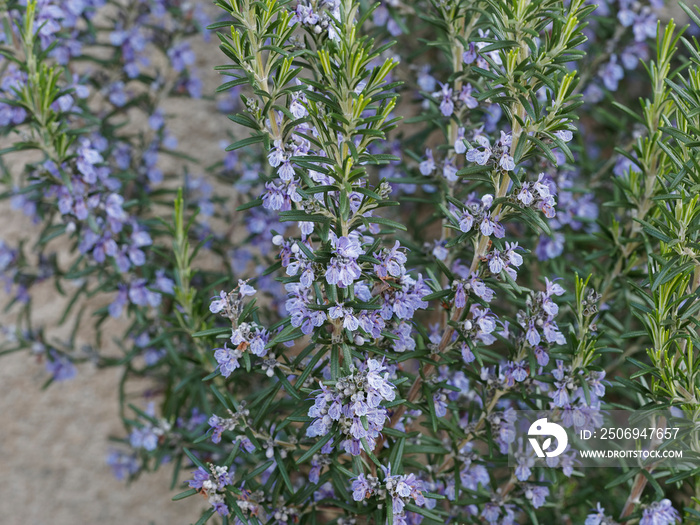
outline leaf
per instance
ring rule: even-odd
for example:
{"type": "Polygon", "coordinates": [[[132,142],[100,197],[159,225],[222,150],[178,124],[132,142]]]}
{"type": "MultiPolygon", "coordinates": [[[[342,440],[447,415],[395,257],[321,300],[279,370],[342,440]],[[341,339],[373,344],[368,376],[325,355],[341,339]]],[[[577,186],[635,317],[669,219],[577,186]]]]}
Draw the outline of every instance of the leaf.
{"type": "Polygon", "coordinates": [[[202,381],[205,382],[210,380],[220,375],[221,373],[220,369],[218,366],[214,371],[203,378],[202,381]]]}
{"type": "Polygon", "coordinates": [[[229,115],[228,118],[232,121],[238,124],[248,128],[254,129],[258,129],[258,123],[252,118],[245,114],[238,113],[238,114],[229,115]]]}
{"type": "Polygon", "coordinates": [[[335,435],[330,432],[324,436],[303,454],[300,458],[296,460],[296,464],[299,465],[303,463],[310,458],[324,446],[335,435]]]}
{"type": "Polygon", "coordinates": [[[284,462],[279,451],[279,448],[274,448],[274,454],[275,458],[278,472],[279,472],[286,486],[290,493],[295,493],[294,488],[292,484],[284,462]]]}
{"type": "Polygon", "coordinates": [[[429,386],[425,383],[423,384],[424,398],[428,401],[429,414],[430,422],[434,433],[437,433],[438,429],[438,418],[436,414],[435,406],[434,401],[434,396],[431,394],[429,386]]]}
{"type": "Polygon", "coordinates": [[[637,468],[634,468],[619,476],[607,484],[604,488],[609,489],[621,484],[635,476],[641,469],[637,468]]]}
{"type": "Polygon", "coordinates": [[[279,333],[268,342],[265,348],[271,348],[276,344],[294,340],[302,336],[301,328],[296,328],[289,324],[279,333]]]}
{"type": "Polygon", "coordinates": [[[422,298],[425,301],[429,301],[446,297],[452,294],[452,290],[448,289],[437,291],[435,292],[427,295],[422,298]]]}
{"type": "Polygon", "coordinates": [[[369,446],[367,440],[364,436],[361,440],[361,441],[364,451],[367,455],[372,461],[376,465],[381,468],[383,466],[382,465],[379,461],[374,454],[372,450],[369,446]]]}
{"type": "Polygon", "coordinates": [[[202,468],[203,469],[207,472],[209,472],[209,471],[200,460],[195,457],[189,450],[188,448],[184,447],[183,446],[183,450],[185,453],[193,463],[195,465],[202,468]]]}
{"type": "Polygon", "coordinates": [[[556,157],[549,146],[533,135],[526,135],[526,139],[535,144],[553,165],[557,165],[557,161],[556,157]]]}
{"type": "Polygon", "coordinates": [[[284,373],[277,367],[275,367],[274,372],[277,377],[283,385],[286,391],[296,399],[300,401],[304,399],[302,397],[294,387],[288,380],[284,373]]]}
{"type": "Polygon", "coordinates": [[[172,501],[177,501],[181,500],[198,493],[197,489],[192,488],[188,490],[187,490],[176,495],[172,498],[172,501]]]}
{"type": "Polygon", "coordinates": [[[642,469],[641,472],[646,478],[650,484],[656,492],[658,498],[662,498],[665,493],[663,489],[658,482],[650,472],[646,469],[642,469]]]}
{"type": "Polygon", "coordinates": [[[236,211],[243,211],[251,208],[261,206],[263,203],[263,199],[259,198],[239,206],[236,209],[236,211]]]}
{"type": "Polygon", "coordinates": [[[226,147],[224,151],[231,151],[239,149],[255,144],[264,142],[266,136],[262,135],[257,135],[243,139],[232,144],[226,147]]]}
{"type": "Polygon", "coordinates": [[[192,334],[193,339],[194,338],[206,337],[211,336],[216,336],[224,334],[231,334],[231,327],[218,327],[196,332],[192,334]]]}
{"type": "Polygon", "coordinates": [[[266,470],[275,462],[273,460],[269,460],[262,464],[258,467],[251,471],[247,473],[243,476],[243,480],[247,481],[253,479],[266,470]]]}
{"type": "Polygon", "coordinates": [[[402,224],[392,220],[381,217],[373,217],[375,216],[365,217],[364,216],[359,218],[365,223],[371,223],[378,224],[386,226],[402,231],[407,231],[406,226],[402,224]]]}
{"type": "MultiPolygon", "coordinates": [[[[672,238],[664,234],[655,228],[648,225],[643,226],[643,231],[652,236],[668,244],[672,242],[672,238]]],[[[643,222],[642,220],[637,222],[643,222]]]]}
{"type": "Polygon", "coordinates": [[[410,511],[430,519],[441,523],[445,521],[442,517],[423,507],[419,507],[413,503],[407,503],[405,507],[410,511]]]}
{"type": "Polygon", "coordinates": [[[212,507],[205,512],[197,522],[195,525],[203,525],[212,517],[216,510],[212,507]]]}
{"type": "Polygon", "coordinates": [[[245,84],[249,82],[248,78],[244,77],[240,77],[242,78],[237,78],[231,81],[226,82],[217,87],[216,90],[217,93],[225,91],[237,86],[245,84]]]}
{"type": "Polygon", "coordinates": [[[393,474],[403,474],[403,458],[405,443],[405,436],[401,436],[396,442],[392,448],[389,458],[389,463],[392,467],[393,474]]]}
{"type": "Polygon", "coordinates": [[[290,221],[298,221],[307,222],[324,223],[329,221],[329,218],[321,215],[311,215],[303,211],[299,210],[291,210],[279,213],[281,222],[290,221]]]}

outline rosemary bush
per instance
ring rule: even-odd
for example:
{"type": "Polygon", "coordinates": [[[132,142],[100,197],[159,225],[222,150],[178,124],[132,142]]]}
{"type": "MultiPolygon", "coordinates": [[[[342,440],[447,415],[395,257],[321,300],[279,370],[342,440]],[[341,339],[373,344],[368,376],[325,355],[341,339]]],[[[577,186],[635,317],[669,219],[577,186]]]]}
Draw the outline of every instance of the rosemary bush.
{"type": "Polygon", "coordinates": [[[517,423],[517,411],[547,411],[569,429],[596,430],[606,410],[670,411],[690,424],[687,460],[700,455],[700,369],[697,363],[700,273],[700,51],[697,9],[682,6],[690,29],[659,19],[663,4],[610,0],[595,6],[583,0],[390,0],[376,4],[354,0],[216,0],[216,7],[177,0],[4,0],[2,6],[0,119],[4,197],[36,223],[37,235],[15,247],[0,241],[0,266],[15,324],[3,323],[4,353],[24,350],[45,363],[50,382],[72,379],[85,361],[123,370],[119,396],[125,431],[108,460],[118,478],[131,480],[170,463],[178,501],[202,493],[211,505],[201,518],[236,523],[326,523],[671,524],[700,522],[700,468],[653,463],[585,469],[573,448],[538,465],[517,423]],[[165,102],[209,96],[197,75],[192,40],[200,34],[222,61],[217,116],[226,150],[218,159],[185,156],[168,126],[165,102]],[[32,286],[49,278],[68,299],[60,324],[73,323],[69,340],[58,340],[32,311],[32,286]],[[162,170],[165,156],[172,156],[181,169],[162,170]],[[105,332],[120,350],[110,352],[105,332]],[[191,177],[189,165],[206,175],[191,177]]]}

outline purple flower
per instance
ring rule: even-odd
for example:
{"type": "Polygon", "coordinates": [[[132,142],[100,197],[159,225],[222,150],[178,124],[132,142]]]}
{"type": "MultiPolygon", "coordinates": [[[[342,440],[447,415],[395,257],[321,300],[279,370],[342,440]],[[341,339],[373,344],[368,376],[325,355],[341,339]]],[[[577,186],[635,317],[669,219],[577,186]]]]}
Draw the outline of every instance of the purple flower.
{"type": "Polygon", "coordinates": [[[192,65],[196,59],[194,52],[192,51],[188,42],[180,42],[168,50],[167,54],[175,71],[179,72],[183,72],[188,65],[192,65]]]}
{"type": "Polygon", "coordinates": [[[460,479],[462,486],[470,490],[474,491],[478,490],[479,483],[480,484],[485,487],[489,485],[490,481],[487,469],[482,465],[478,465],[473,463],[466,466],[460,471],[460,479]]]}
{"type": "Polygon", "coordinates": [[[563,253],[564,248],[565,236],[561,233],[555,232],[552,237],[545,235],[541,235],[537,246],[535,252],[539,260],[543,261],[557,257],[563,253]]]}
{"type": "Polygon", "coordinates": [[[107,464],[111,467],[113,474],[117,480],[122,480],[130,478],[140,470],[140,464],[136,454],[128,454],[122,451],[116,450],[111,450],[107,458],[107,464]]]}
{"type": "Polygon", "coordinates": [[[407,261],[406,255],[401,251],[400,252],[401,247],[398,239],[390,250],[385,249],[380,253],[375,253],[375,258],[379,260],[380,264],[374,264],[374,270],[378,277],[385,279],[389,277],[399,277],[405,274],[406,270],[404,266],[407,261]]]}
{"type": "Polygon", "coordinates": [[[299,202],[303,199],[296,191],[298,184],[298,180],[292,180],[287,182],[281,180],[277,181],[270,181],[265,184],[266,191],[263,195],[263,207],[267,209],[278,211],[288,211],[292,209],[292,202],[299,202]]]}
{"type": "Polygon", "coordinates": [[[140,306],[146,306],[157,307],[161,301],[161,295],[146,288],[146,283],[145,279],[137,279],[130,285],[128,294],[130,301],[134,304],[140,306]]]}
{"type": "Polygon", "coordinates": [[[569,394],[566,385],[560,382],[554,382],[555,390],[551,395],[554,406],[562,408],[566,406],[569,402],[569,394]]]}
{"type": "Polygon", "coordinates": [[[247,284],[247,281],[239,279],[238,282],[238,292],[242,298],[243,297],[252,296],[256,294],[256,289],[252,286],[247,284]]]}
{"type": "Polygon", "coordinates": [[[212,501],[211,503],[216,512],[221,516],[228,516],[230,513],[230,511],[226,504],[224,503],[222,498],[222,500],[212,501]]]}
{"type": "Polygon", "coordinates": [[[499,161],[499,165],[503,170],[507,171],[511,171],[515,169],[515,165],[513,157],[507,153],[503,152],[499,161]]]}
{"type": "Polygon", "coordinates": [[[527,485],[525,492],[525,497],[530,501],[534,508],[538,508],[546,503],[546,498],[549,494],[549,490],[547,487],[538,485],[527,485]]]}
{"type": "Polygon", "coordinates": [[[466,159],[470,162],[475,162],[480,165],[486,165],[491,156],[492,152],[488,138],[483,135],[476,135],[475,140],[479,146],[475,148],[473,147],[468,150],[466,154],[466,159]]]}
{"type": "Polygon", "coordinates": [[[481,515],[488,523],[496,523],[500,517],[501,511],[499,506],[491,502],[485,504],[483,509],[481,515]]]}
{"type": "Polygon", "coordinates": [[[468,364],[472,362],[476,359],[471,349],[467,343],[462,343],[461,350],[461,355],[464,362],[468,364]]]}
{"type": "Polygon", "coordinates": [[[239,348],[229,349],[225,343],[224,347],[216,349],[214,355],[223,376],[228,377],[238,368],[240,367],[239,360],[242,356],[243,352],[239,348]]]}
{"type": "Polygon", "coordinates": [[[165,270],[161,269],[156,272],[156,278],[155,287],[164,294],[174,295],[174,288],[175,284],[173,280],[165,276],[165,270]]]}
{"type": "Polygon", "coordinates": [[[77,370],[70,359],[66,355],[58,353],[52,350],[49,352],[49,357],[46,362],[46,370],[53,375],[52,380],[58,382],[73,379],[77,374],[77,370]]]}
{"type": "Polygon", "coordinates": [[[111,317],[116,318],[120,317],[124,307],[128,302],[128,295],[127,286],[121,283],[118,287],[118,292],[116,297],[113,302],[109,306],[109,313],[111,317]]]}
{"type": "Polygon", "coordinates": [[[242,351],[249,347],[252,353],[259,357],[264,357],[267,353],[266,346],[270,338],[269,332],[265,329],[253,323],[242,323],[234,330],[231,339],[232,344],[242,351]]]}
{"type": "Polygon", "coordinates": [[[515,476],[520,481],[524,481],[528,480],[532,473],[531,467],[534,467],[535,461],[533,456],[529,453],[524,453],[522,449],[522,438],[518,438],[519,446],[519,451],[516,453],[517,465],[515,469],[515,476]]]}
{"type": "Polygon", "coordinates": [[[584,525],[604,525],[608,523],[608,518],[605,514],[605,510],[598,501],[596,507],[592,513],[588,514],[584,525]]]}
{"type": "Polygon", "coordinates": [[[429,176],[436,168],[436,164],[434,160],[432,150],[428,148],[426,151],[426,160],[422,161],[419,166],[419,170],[421,174],[425,176],[429,176]]]}
{"type": "Polygon", "coordinates": [[[246,451],[244,452],[250,453],[254,452],[256,449],[255,445],[252,442],[248,437],[244,436],[240,438],[240,446],[241,450],[246,451]]]}
{"type": "Polygon", "coordinates": [[[126,105],[129,99],[129,96],[125,90],[125,84],[121,81],[117,81],[107,87],[107,92],[108,98],[112,104],[118,107],[122,107],[126,105]]]}
{"type": "Polygon", "coordinates": [[[613,54],[610,59],[610,61],[601,68],[598,74],[601,77],[606,88],[611,91],[617,91],[619,81],[624,77],[624,69],[617,63],[617,56],[613,54]]]}
{"type": "Polygon", "coordinates": [[[359,320],[354,314],[353,308],[345,308],[339,305],[332,307],[328,310],[328,317],[330,320],[343,319],[343,328],[352,331],[356,331],[359,327],[359,320]]]}
{"type": "Polygon", "coordinates": [[[442,173],[444,178],[449,182],[453,183],[458,180],[457,174],[458,170],[454,160],[452,157],[445,159],[443,166],[443,171],[442,173]]]}
{"type": "Polygon", "coordinates": [[[454,110],[454,103],[452,99],[452,95],[453,91],[448,84],[441,84],[442,88],[441,91],[436,93],[435,96],[441,96],[440,110],[443,116],[447,117],[451,116],[454,110]]]}
{"type": "Polygon", "coordinates": [[[513,378],[518,382],[522,382],[527,378],[528,374],[528,368],[525,361],[518,361],[513,363],[512,374],[513,378]]]}
{"type": "Polygon", "coordinates": [[[352,483],[353,497],[354,500],[359,502],[370,497],[373,491],[372,487],[367,479],[362,472],[358,477],[354,479],[352,483]]]}
{"type": "Polygon", "coordinates": [[[367,439],[369,445],[373,446],[387,418],[386,408],[380,406],[381,401],[392,401],[395,397],[394,387],[388,380],[388,373],[385,366],[377,360],[369,359],[360,369],[345,377],[340,378],[333,387],[321,385],[321,391],[317,394],[313,406],[308,410],[308,415],[315,419],[306,430],[307,437],[325,436],[337,422],[341,423],[340,427],[346,438],[341,445],[350,455],[359,455],[361,451],[360,440],[367,439]],[[360,418],[366,418],[366,425],[362,422],[360,418]]]}
{"type": "Polygon", "coordinates": [[[193,472],[193,479],[188,481],[189,488],[202,489],[204,482],[209,480],[210,476],[209,472],[208,472],[201,467],[197,467],[199,468],[193,472]]]}
{"type": "Polygon", "coordinates": [[[338,238],[332,237],[332,241],[337,257],[332,257],[330,263],[325,273],[325,277],[328,284],[333,284],[345,289],[361,277],[361,270],[357,262],[357,258],[364,253],[358,241],[347,237],[342,237],[338,238]]]}
{"type": "Polygon", "coordinates": [[[213,415],[209,418],[208,423],[213,430],[211,438],[213,443],[218,444],[221,440],[222,433],[226,431],[235,429],[236,423],[234,419],[222,418],[216,415],[213,415]]]}
{"type": "MultiPolygon", "coordinates": [[[[470,83],[465,84],[462,89],[459,95],[459,99],[464,103],[467,108],[472,109],[478,107],[478,103],[477,99],[472,96],[473,89],[470,83]]],[[[462,152],[456,152],[459,153],[464,153],[462,152]]]]}
{"type": "Polygon", "coordinates": [[[447,241],[434,240],[434,245],[432,250],[432,254],[439,260],[444,261],[447,257],[449,253],[445,245],[447,241]]]}
{"type": "Polygon", "coordinates": [[[671,501],[668,499],[664,499],[659,502],[655,502],[645,509],[644,510],[643,515],[638,525],[671,525],[680,521],[680,515],[673,507],[671,501]]]}
{"type": "Polygon", "coordinates": [[[526,339],[528,343],[532,346],[536,346],[540,343],[541,339],[540,335],[535,326],[534,321],[531,321],[528,327],[526,334],[526,339]]]}
{"type": "Polygon", "coordinates": [[[390,467],[382,467],[385,475],[384,484],[387,494],[392,500],[392,508],[396,520],[397,517],[405,523],[404,509],[406,504],[412,501],[419,506],[424,506],[426,502],[424,495],[423,496],[424,486],[423,481],[417,478],[415,474],[401,475],[391,475],[390,467]]]}
{"type": "Polygon", "coordinates": [[[115,221],[124,222],[128,219],[128,216],[121,207],[124,201],[123,197],[115,193],[111,193],[107,198],[105,202],[105,210],[109,218],[115,221]]]}
{"type": "Polygon", "coordinates": [[[356,239],[351,239],[345,236],[338,238],[334,245],[336,253],[342,257],[352,259],[357,259],[360,255],[364,253],[359,243],[356,239]]]}
{"type": "Polygon", "coordinates": [[[219,298],[212,301],[209,308],[212,313],[218,313],[222,311],[226,307],[228,302],[227,299],[228,294],[222,290],[219,294],[219,298]]]}
{"type": "Polygon", "coordinates": [[[188,481],[189,486],[198,490],[207,496],[209,502],[219,515],[223,516],[227,516],[230,512],[224,501],[224,495],[225,487],[233,483],[227,467],[211,465],[211,473],[199,466],[198,470],[193,472],[193,479],[188,481]]]}
{"type": "Polygon", "coordinates": [[[475,43],[471,42],[466,50],[463,54],[462,59],[465,64],[472,64],[477,58],[477,53],[475,43]]]}
{"type": "Polygon", "coordinates": [[[130,435],[130,443],[133,448],[142,448],[148,451],[152,451],[157,448],[158,440],[158,436],[150,425],[142,428],[134,428],[130,435]]]}
{"type": "Polygon", "coordinates": [[[465,210],[462,214],[459,219],[459,226],[461,231],[465,233],[469,232],[472,227],[474,222],[474,218],[469,212],[465,210]]]}

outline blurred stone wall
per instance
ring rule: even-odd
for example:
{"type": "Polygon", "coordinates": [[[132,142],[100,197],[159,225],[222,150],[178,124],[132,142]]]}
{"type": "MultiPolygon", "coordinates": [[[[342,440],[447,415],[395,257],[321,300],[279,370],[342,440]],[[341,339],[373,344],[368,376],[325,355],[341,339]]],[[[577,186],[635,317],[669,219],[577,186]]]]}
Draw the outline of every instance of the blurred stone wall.
{"type": "MultiPolygon", "coordinates": [[[[75,379],[40,389],[48,377],[42,363],[25,351],[0,358],[0,525],[76,525],[185,524],[197,521],[202,509],[209,507],[204,499],[192,498],[177,502],[171,502],[172,496],[184,489],[169,490],[173,470],[166,464],[155,474],[147,473],[130,486],[114,478],[106,460],[110,448],[109,435],[123,437],[125,433],[118,415],[118,386],[120,370],[114,369],[98,369],[90,364],[82,364],[75,379]]],[[[214,100],[198,100],[172,99],[164,104],[165,113],[176,116],[167,124],[178,140],[180,150],[203,159],[205,166],[224,156],[219,144],[233,124],[217,111],[214,100]]],[[[59,296],[50,280],[31,289],[35,322],[46,327],[46,339],[66,337],[72,325],[53,329],[63,313],[65,300],[59,296]]],[[[192,43],[198,58],[197,67],[205,83],[204,95],[212,95],[221,79],[212,66],[227,61],[217,47],[217,38],[213,35],[207,44],[196,38],[192,43]]],[[[12,245],[22,238],[38,234],[40,225],[35,225],[19,211],[12,210],[8,201],[0,203],[0,238],[12,245]]],[[[14,322],[13,315],[1,311],[9,298],[0,287],[0,325],[7,326],[14,322]]],[[[183,161],[167,158],[163,166],[164,170],[183,173],[183,161]]],[[[11,167],[23,164],[27,159],[16,155],[8,160],[11,167]]],[[[67,259],[67,253],[60,251],[64,238],[53,244],[59,247],[59,258],[67,259]]],[[[108,304],[111,298],[99,297],[97,306],[108,304]]],[[[107,330],[103,341],[110,346],[112,338],[107,330]]],[[[192,166],[190,172],[195,175],[202,173],[192,166]]],[[[114,335],[122,333],[114,324],[114,335]]],[[[100,350],[117,352],[115,347],[100,350]]]]}

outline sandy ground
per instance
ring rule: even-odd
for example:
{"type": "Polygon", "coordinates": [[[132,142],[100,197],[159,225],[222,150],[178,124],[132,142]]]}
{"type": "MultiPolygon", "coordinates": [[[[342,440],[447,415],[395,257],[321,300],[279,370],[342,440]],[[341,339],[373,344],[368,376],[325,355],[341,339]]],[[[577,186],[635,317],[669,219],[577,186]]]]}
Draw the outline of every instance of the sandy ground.
{"type": "MultiPolygon", "coordinates": [[[[25,352],[0,357],[0,416],[0,525],[165,524],[187,524],[197,520],[206,503],[196,498],[178,502],[171,502],[172,496],[183,489],[169,491],[171,470],[167,465],[155,474],[146,474],[130,486],[115,479],[106,461],[110,445],[107,437],[124,435],[118,412],[117,390],[119,370],[99,370],[89,364],[80,365],[77,377],[71,381],[52,385],[46,390],[40,390],[47,377],[43,364],[25,352]]],[[[218,141],[224,138],[232,123],[216,112],[213,101],[168,101],[165,112],[178,115],[169,125],[185,152],[191,152],[208,162],[223,157],[218,141]]],[[[34,319],[47,327],[47,338],[65,336],[65,329],[51,329],[62,313],[61,301],[51,283],[42,283],[32,293],[35,309],[34,319]]],[[[213,38],[208,44],[197,43],[198,67],[205,80],[205,93],[211,93],[220,81],[212,66],[226,61],[213,38]]],[[[38,229],[18,211],[12,211],[6,201],[0,207],[3,222],[0,228],[0,238],[12,243],[38,229]]],[[[12,323],[12,316],[0,311],[0,325],[12,323]]],[[[7,297],[0,289],[0,308],[6,304],[7,297]]],[[[181,167],[171,161],[169,165],[181,173],[181,167]]],[[[101,305],[110,301],[103,297],[101,305]]]]}

